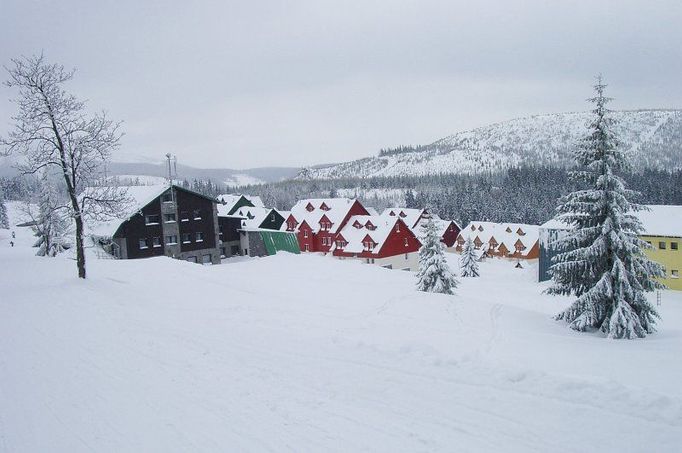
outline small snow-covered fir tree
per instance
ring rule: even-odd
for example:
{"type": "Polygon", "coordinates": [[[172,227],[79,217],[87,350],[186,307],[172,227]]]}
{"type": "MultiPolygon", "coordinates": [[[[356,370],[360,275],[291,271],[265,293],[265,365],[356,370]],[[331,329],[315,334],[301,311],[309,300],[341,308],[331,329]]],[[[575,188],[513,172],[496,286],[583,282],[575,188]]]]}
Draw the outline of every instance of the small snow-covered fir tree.
{"type": "Polygon", "coordinates": [[[9,222],[8,217],[7,210],[4,198],[4,194],[0,188],[0,228],[7,229],[9,228],[9,222]]]}
{"type": "Polygon", "coordinates": [[[477,277],[480,275],[477,260],[475,248],[473,241],[470,236],[465,242],[460,257],[460,273],[461,277],[477,277]]]}
{"type": "Polygon", "coordinates": [[[566,236],[553,244],[560,252],[554,259],[550,272],[554,282],[548,293],[553,294],[574,295],[578,297],[571,306],[556,316],[558,320],[565,320],[571,328],[581,331],[598,329],[611,338],[628,338],[643,337],[655,331],[655,321],[659,316],[644,294],[662,286],[653,277],[663,276],[662,267],[646,258],[643,249],[648,245],[637,236],[642,230],[640,222],[631,212],[645,208],[629,201],[637,193],[625,188],[624,180],[615,173],[627,169],[627,161],[612,130],[613,121],[606,106],[609,100],[604,94],[605,85],[599,76],[595,88],[596,95],[589,101],[595,104],[594,117],[589,126],[590,132],[575,154],[579,169],[570,173],[573,179],[585,185],[586,189],[570,193],[562,199],[557,211],[560,219],[573,227],[566,236]]]}
{"type": "Polygon", "coordinates": [[[69,223],[66,216],[62,213],[58,203],[55,189],[47,175],[44,175],[41,180],[37,215],[32,215],[35,223],[33,227],[34,235],[38,238],[32,247],[38,247],[37,256],[44,256],[53,257],[70,247],[68,236],[69,223]]]}
{"type": "Polygon", "coordinates": [[[422,226],[422,246],[419,251],[419,270],[417,274],[417,289],[421,291],[449,294],[453,294],[458,282],[448,266],[444,253],[444,249],[436,225],[430,217],[422,226]]]}

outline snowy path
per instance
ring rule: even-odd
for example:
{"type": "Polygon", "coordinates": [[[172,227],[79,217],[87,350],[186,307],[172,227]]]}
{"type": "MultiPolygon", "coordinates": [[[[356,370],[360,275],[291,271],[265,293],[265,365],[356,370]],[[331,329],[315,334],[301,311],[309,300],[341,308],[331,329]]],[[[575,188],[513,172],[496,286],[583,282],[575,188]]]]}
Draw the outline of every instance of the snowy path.
{"type": "Polygon", "coordinates": [[[548,317],[564,304],[541,295],[530,269],[519,271],[504,263],[484,263],[482,279],[464,281],[456,298],[414,293],[411,274],[312,256],[280,256],[207,268],[166,259],[122,262],[90,259],[90,280],[77,282],[74,263],[63,258],[50,260],[32,257],[26,236],[18,238],[18,248],[6,247],[7,230],[0,230],[0,288],[0,451],[497,451],[614,451],[678,451],[682,440],[682,344],[682,296],[665,293],[662,332],[644,341],[616,342],[570,332],[548,317]]]}

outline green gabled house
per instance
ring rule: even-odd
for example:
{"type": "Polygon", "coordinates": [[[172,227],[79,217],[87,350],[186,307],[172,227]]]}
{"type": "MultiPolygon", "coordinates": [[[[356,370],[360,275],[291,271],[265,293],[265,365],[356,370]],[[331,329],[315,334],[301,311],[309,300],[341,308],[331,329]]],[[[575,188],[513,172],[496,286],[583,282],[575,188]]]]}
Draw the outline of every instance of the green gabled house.
{"type": "Polygon", "coordinates": [[[219,202],[224,206],[223,212],[227,215],[235,215],[238,209],[244,207],[263,208],[264,204],[259,196],[249,196],[241,194],[221,194],[216,197],[219,202]]]}

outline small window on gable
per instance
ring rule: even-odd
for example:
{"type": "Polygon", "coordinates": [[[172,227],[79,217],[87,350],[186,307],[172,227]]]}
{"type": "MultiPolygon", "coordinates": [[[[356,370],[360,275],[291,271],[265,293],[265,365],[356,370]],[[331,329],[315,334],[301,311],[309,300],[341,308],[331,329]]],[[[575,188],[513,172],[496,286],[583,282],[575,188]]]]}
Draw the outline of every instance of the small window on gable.
{"type": "Polygon", "coordinates": [[[402,210],[399,215],[401,215],[399,216],[403,218],[407,217],[407,213],[406,215],[402,210]]]}
{"type": "Polygon", "coordinates": [[[470,227],[471,231],[475,231],[475,229],[476,229],[474,225],[473,225],[470,227]]]}
{"type": "Polygon", "coordinates": [[[406,248],[409,244],[408,238],[405,238],[404,241],[404,245],[406,248]]]}
{"type": "Polygon", "coordinates": [[[327,204],[323,202],[320,206],[320,209],[325,211],[329,211],[331,209],[326,205],[327,204]]]}
{"type": "Polygon", "coordinates": [[[312,212],[315,208],[314,207],[311,203],[308,203],[306,207],[306,209],[308,212],[312,212]]]}
{"type": "Polygon", "coordinates": [[[365,225],[365,227],[369,230],[375,230],[375,226],[369,221],[367,221],[365,225]]]}
{"type": "Polygon", "coordinates": [[[308,238],[308,230],[304,230],[304,238],[308,238]]]}
{"type": "Polygon", "coordinates": [[[479,225],[478,229],[479,231],[483,231],[483,227],[479,225]]]}
{"type": "Polygon", "coordinates": [[[396,227],[395,231],[397,232],[400,232],[400,222],[398,222],[396,223],[396,227]]]}
{"type": "Polygon", "coordinates": [[[359,229],[363,227],[363,226],[360,222],[356,220],[353,225],[355,228],[359,229]]]}
{"type": "Polygon", "coordinates": [[[394,211],[390,211],[389,215],[391,216],[395,216],[396,215],[394,211]]]}
{"type": "Polygon", "coordinates": [[[510,227],[507,227],[505,231],[508,233],[511,233],[512,231],[510,227]]]}
{"type": "Polygon", "coordinates": [[[520,235],[521,236],[525,235],[525,232],[520,228],[518,228],[516,232],[516,234],[520,235]]]}

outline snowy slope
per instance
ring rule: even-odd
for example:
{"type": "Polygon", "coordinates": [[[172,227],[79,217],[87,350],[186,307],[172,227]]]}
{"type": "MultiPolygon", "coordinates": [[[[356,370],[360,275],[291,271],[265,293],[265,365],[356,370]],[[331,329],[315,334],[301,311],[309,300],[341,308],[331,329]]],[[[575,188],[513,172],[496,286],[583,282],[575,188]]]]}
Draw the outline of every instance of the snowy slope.
{"type": "Polygon", "coordinates": [[[568,301],[542,295],[532,267],[520,271],[507,262],[482,263],[482,278],[462,281],[456,297],[415,293],[413,274],[312,255],[280,255],[207,267],[164,258],[130,261],[98,260],[89,254],[89,280],[77,281],[74,263],[65,256],[52,259],[33,257],[27,232],[17,229],[17,247],[8,247],[9,231],[0,229],[0,451],[16,452],[145,451],[388,451],[581,452],[599,448],[599,452],[678,451],[682,438],[682,293],[664,292],[660,333],[641,341],[612,341],[570,331],[549,318],[568,301]]]}
{"type": "MultiPolygon", "coordinates": [[[[540,115],[512,120],[454,134],[428,145],[425,150],[365,159],[315,168],[305,169],[305,177],[322,178],[417,175],[448,173],[471,173],[502,169],[521,164],[540,165],[544,164],[563,165],[571,163],[570,152],[586,133],[586,126],[592,116],[589,112],[540,115]]],[[[618,122],[616,130],[636,167],[673,168],[682,168],[682,110],[640,110],[614,112],[614,117],[618,122]]]]}

